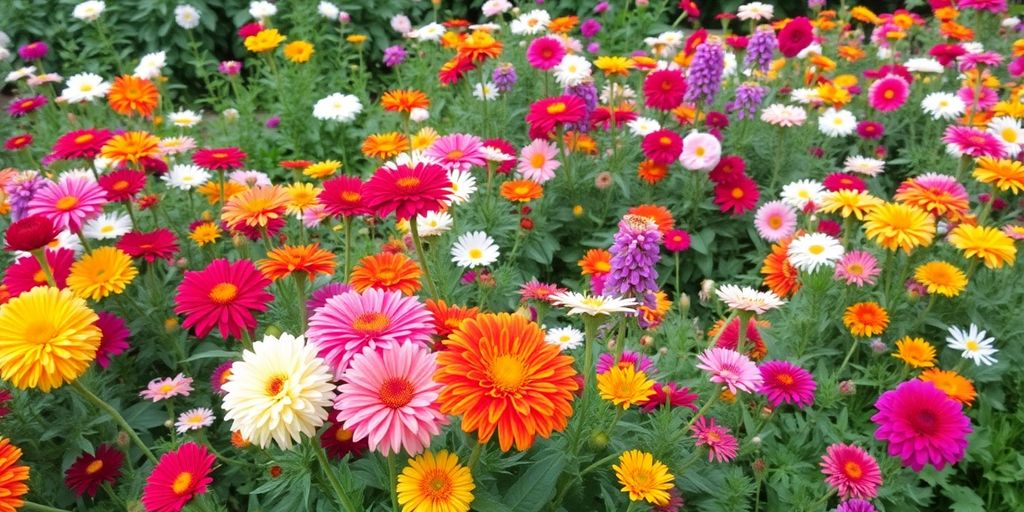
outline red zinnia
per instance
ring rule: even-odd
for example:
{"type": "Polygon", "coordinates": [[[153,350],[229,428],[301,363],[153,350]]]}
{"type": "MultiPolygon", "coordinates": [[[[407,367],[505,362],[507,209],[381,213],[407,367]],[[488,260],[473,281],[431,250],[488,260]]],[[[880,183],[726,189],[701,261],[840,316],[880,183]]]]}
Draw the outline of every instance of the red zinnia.
{"type": "Polygon", "coordinates": [[[397,219],[402,220],[440,210],[444,202],[451,193],[451,183],[444,168],[439,165],[420,162],[413,167],[404,164],[392,169],[385,167],[379,168],[363,187],[367,206],[381,218],[387,217],[391,212],[395,212],[397,219]]]}
{"type": "Polygon", "coordinates": [[[151,263],[158,259],[171,260],[179,250],[177,239],[173,232],[166,228],[159,228],[150,232],[143,232],[133,231],[125,234],[115,246],[134,258],[142,258],[151,263]]]}
{"type": "Polygon", "coordinates": [[[714,191],[715,195],[714,203],[718,205],[722,214],[732,210],[732,215],[739,215],[753,209],[756,205],[759,198],[759,193],[756,182],[745,175],[739,175],[732,179],[716,185],[714,191]]]}
{"type": "Polygon", "coordinates": [[[114,134],[108,130],[102,129],[85,129],[68,132],[57,139],[51,151],[51,157],[58,160],[79,159],[93,159],[99,154],[102,147],[114,134]]]}
{"type": "Polygon", "coordinates": [[[4,145],[5,150],[12,151],[18,150],[30,145],[33,140],[32,134],[25,133],[18,135],[12,136],[5,140],[4,145]]]}
{"type": "Polygon", "coordinates": [[[252,313],[266,311],[268,302],[274,297],[265,290],[272,282],[263,276],[250,260],[240,260],[232,264],[225,259],[216,259],[203,271],[187,271],[177,289],[175,313],[186,316],[182,326],[186,329],[195,327],[194,332],[198,338],[205,338],[214,327],[218,327],[221,337],[226,339],[229,335],[240,339],[242,328],[251,331],[258,324],[252,313]]]}
{"type": "Polygon", "coordinates": [[[661,165],[669,165],[674,162],[678,158],[682,151],[683,145],[681,137],[673,131],[665,129],[661,129],[652,132],[645,136],[642,142],[642,148],[646,157],[655,163],[661,165]]]}
{"type": "Polygon", "coordinates": [[[670,111],[682,104],[687,88],[687,84],[681,71],[676,69],[663,69],[648,74],[644,81],[643,90],[647,107],[663,111],[670,111]]]}
{"type": "Polygon", "coordinates": [[[9,225],[5,235],[6,249],[10,251],[25,251],[30,252],[45,247],[56,239],[62,229],[53,223],[51,219],[45,216],[37,214],[19,220],[9,225]]]}
{"type": "MultiPolygon", "coordinates": [[[[34,256],[23,256],[8,267],[4,274],[3,283],[13,297],[39,286],[48,286],[48,282],[45,274],[34,256]]],[[[66,287],[66,280],[70,273],[70,269],[76,257],[73,250],[63,248],[54,250],[46,250],[47,263],[58,289],[66,287]]]]}
{"type": "Polygon", "coordinates": [[[115,482],[121,475],[121,470],[124,460],[123,453],[110,445],[102,444],[96,449],[95,454],[83,453],[79,455],[65,473],[64,483],[79,497],[85,494],[94,497],[101,485],[115,482]]]}
{"type": "Polygon", "coordinates": [[[567,123],[578,123],[586,116],[586,105],[581,98],[569,95],[540,99],[531,105],[525,121],[530,125],[529,136],[533,139],[544,139],[560,125],[567,123]]]}
{"type": "Polygon", "coordinates": [[[198,150],[192,156],[193,163],[208,170],[219,170],[238,169],[242,167],[247,154],[235,147],[227,147],[225,148],[206,148],[198,150]]]}
{"type": "Polygon", "coordinates": [[[178,450],[164,454],[160,459],[147,479],[141,500],[146,512],[179,512],[195,495],[205,493],[213,478],[209,477],[215,458],[205,447],[189,442],[182,445],[178,450]]]}
{"type": "Polygon", "coordinates": [[[785,57],[790,58],[794,57],[813,42],[813,28],[809,20],[805,17],[796,17],[786,24],[779,33],[777,37],[778,45],[780,51],[785,57]]]}
{"type": "Polygon", "coordinates": [[[110,362],[110,357],[121,354],[130,347],[127,339],[132,335],[123,319],[115,314],[104,311],[97,312],[98,319],[94,324],[100,329],[102,337],[101,341],[96,353],[96,362],[102,368],[107,368],[110,362]]]}
{"type": "Polygon", "coordinates": [[[129,170],[119,170],[99,177],[98,183],[107,193],[108,200],[112,202],[131,200],[135,195],[145,187],[146,181],[146,177],[145,172],[129,170]]]}
{"type": "Polygon", "coordinates": [[[745,175],[745,162],[742,157],[735,155],[726,155],[721,158],[718,163],[709,175],[709,179],[715,183],[720,183],[731,180],[736,176],[745,175]]]}
{"type": "Polygon", "coordinates": [[[338,176],[323,182],[323,189],[318,195],[318,200],[328,214],[336,216],[348,217],[368,213],[363,193],[363,183],[358,177],[346,176],[338,176]]]}

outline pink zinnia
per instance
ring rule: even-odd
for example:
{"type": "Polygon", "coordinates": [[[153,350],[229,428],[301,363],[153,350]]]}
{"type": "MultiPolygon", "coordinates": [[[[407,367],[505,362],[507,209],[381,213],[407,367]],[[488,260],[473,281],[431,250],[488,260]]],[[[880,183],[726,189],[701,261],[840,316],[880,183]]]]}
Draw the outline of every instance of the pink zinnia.
{"type": "Polygon", "coordinates": [[[146,512],[178,512],[198,494],[204,494],[212,480],[209,474],[212,470],[216,458],[205,447],[189,441],[175,451],[165,453],[153,469],[146,481],[141,500],[146,512]]]}
{"type": "Polygon", "coordinates": [[[177,291],[175,313],[186,316],[182,326],[186,329],[194,328],[195,337],[204,338],[217,326],[221,337],[227,339],[230,335],[237,339],[242,337],[242,329],[250,332],[258,325],[253,313],[266,311],[268,303],[275,298],[266,289],[272,282],[263,276],[250,260],[240,260],[232,264],[225,259],[216,259],[202,271],[186,271],[177,291]]]}
{"type": "Polygon", "coordinates": [[[101,212],[103,207],[107,202],[106,193],[96,182],[84,177],[68,177],[56,183],[48,182],[39,190],[35,194],[28,204],[28,215],[42,215],[50,219],[55,226],[75,232],[79,231],[83,223],[101,212]]]}
{"type": "Polygon", "coordinates": [[[192,385],[193,379],[185,376],[179,372],[175,377],[169,378],[151,380],[147,386],[147,388],[139,393],[142,397],[156,402],[178,396],[188,396],[192,390],[192,385]]]}
{"type": "Polygon", "coordinates": [[[38,109],[48,103],[47,97],[41,95],[30,97],[25,97],[15,98],[10,101],[7,108],[8,112],[11,117],[21,117],[29,113],[38,109]]]}
{"type": "Polygon", "coordinates": [[[968,444],[967,437],[972,431],[970,420],[963,412],[961,405],[930,382],[913,379],[902,383],[895,389],[883,393],[875,403],[878,412],[870,419],[879,426],[875,434],[876,439],[888,442],[888,455],[901,458],[903,464],[919,472],[929,463],[939,471],[947,464],[955,464],[963,458],[968,444]]]}
{"type": "Polygon", "coordinates": [[[125,352],[129,347],[128,338],[132,335],[123,319],[115,314],[104,311],[98,313],[98,318],[95,324],[101,331],[101,341],[96,353],[96,362],[102,368],[106,369],[110,362],[111,357],[125,352]]]}
{"type": "Polygon", "coordinates": [[[699,397],[697,394],[691,392],[689,388],[673,382],[661,384],[655,384],[653,388],[655,393],[645,402],[641,406],[641,410],[646,413],[650,413],[664,406],[676,408],[683,407],[688,408],[697,413],[698,409],[695,404],[699,397]]]}
{"type": "Polygon", "coordinates": [[[946,128],[942,141],[950,145],[950,148],[958,155],[968,155],[976,158],[986,156],[996,158],[1002,158],[1006,156],[1003,143],[997,138],[985,131],[969,127],[951,125],[946,128]]]}
{"type": "Polygon", "coordinates": [[[900,108],[907,100],[909,93],[909,85],[906,80],[897,75],[890,74],[874,82],[869,89],[868,100],[871,107],[882,112],[891,112],[900,108]]]}
{"type": "Polygon", "coordinates": [[[414,297],[407,297],[399,291],[384,291],[369,287],[363,292],[349,291],[327,299],[325,304],[312,315],[307,333],[308,338],[319,347],[319,354],[335,372],[335,376],[340,379],[349,366],[351,360],[366,347],[378,350],[389,349],[401,342],[410,342],[424,344],[431,343],[434,332],[432,313],[414,297]]]}
{"type": "Polygon", "coordinates": [[[700,363],[696,368],[704,370],[711,374],[710,381],[721,384],[727,387],[731,393],[735,394],[740,390],[753,393],[763,384],[763,379],[757,367],[748,357],[733,350],[715,347],[707,350],[698,356],[700,363]]]}
{"type": "Polygon", "coordinates": [[[999,66],[1003,58],[1000,54],[993,52],[981,52],[977,53],[967,53],[959,57],[959,68],[961,72],[975,69],[980,65],[992,67],[999,66]]]}
{"type": "Polygon", "coordinates": [[[997,14],[1007,12],[1008,9],[1006,0],[957,0],[957,8],[963,9],[982,10],[997,14]]]}
{"type": "Polygon", "coordinates": [[[431,147],[426,151],[425,155],[438,161],[441,166],[448,170],[455,170],[466,172],[473,166],[482,166],[487,163],[482,150],[483,145],[481,139],[473,135],[459,133],[445,136],[437,139],[431,147]]]}
{"type": "Polygon", "coordinates": [[[843,281],[848,285],[854,285],[860,287],[875,284],[875,278],[879,275],[881,271],[877,264],[877,259],[870,253],[866,251],[852,251],[845,254],[836,264],[834,278],[843,281]]]}
{"type": "Polygon", "coordinates": [[[840,498],[870,499],[877,496],[878,487],[882,484],[882,475],[875,459],[867,452],[858,446],[851,444],[833,444],[828,446],[820,464],[827,483],[836,490],[840,498]]]}
{"type": "Polygon", "coordinates": [[[829,174],[825,177],[822,183],[826,190],[833,192],[844,190],[865,191],[867,188],[865,182],[859,177],[849,173],[837,172],[829,174]]]}
{"type": "Polygon", "coordinates": [[[737,456],[738,442],[727,427],[717,425],[714,418],[708,419],[701,415],[692,427],[696,446],[706,446],[708,450],[708,461],[728,462],[737,456]]]}
{"type": "Polygon", "coordinates": [[[793,235],[797,224],[797,212],[790,206],[779,200],[775,200],[764,204],[757,210],[754,220],[755,226],[760,236],[770,242],[778,242],[793,235]]]}
{"type": "Polygon", "coordinates": [[[524,178],[543,184],[556,176],[554,171],[560,167],[561,163],[555,159],[558,154],[558,147],[543,139],[536,139],[521,150],[519,158],[518,171],[524,178]]]}
{"type": "Polygon", "coordinates": [[[560,41],[553,37],[546,36],[535,39],[531,42],[527,50],[526,58],[530,65],[535,68],[541,70],[548,70],[553,68],[559,64],[566,53],[565,49],[560,41]]]}
{"type": "Polygon", "coordinates": [[[368,437],[368,449],[378,451],[385,456],[403,449],[411,456],[418,454],[430,445],[431,437],[438,434],[442,426],[448,423],[447,417],[441,414],[437,400],[441,385],[432,379],[437,368],[436,354],[430,352],[420,343],[406,342],[396,344],[385,350],[378,351],[368,346],[353,357],[344,375],[334,407],[338,411],[337,420],[344,422],[344,428],[351,431],[354,442],[368,437]]]}
{"type": "Polygon", "coordinates": [[[784,403],[795,404],[799,409],[812,404],[815,396],[816,384],[810,372],[798,366],[786,361],[770,361],[762,364],[759,368],[764,381],[759,391],[766,396],[769,401],[775,408],[784,403]]]}

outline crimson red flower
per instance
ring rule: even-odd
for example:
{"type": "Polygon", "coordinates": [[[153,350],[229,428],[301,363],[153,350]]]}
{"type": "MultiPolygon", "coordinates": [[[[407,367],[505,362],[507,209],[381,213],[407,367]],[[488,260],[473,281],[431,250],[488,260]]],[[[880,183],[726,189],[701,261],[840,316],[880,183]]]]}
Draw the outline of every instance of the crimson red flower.
{"type": "Polygon", "coordinates": [[[60,160],[81,159],[93,159],[99,154],[102,147],[113,135],[111,131],[103,129],[84,129],[69,132],[63,135],[56,140],[50,154],[52,158],[60,160]]]}
{"type": "Polygon", "coordinates": [[[680,0],[678,6],[681,9],[686,13],[689,18],[694,19],[700,19],[700,11],[698,6],[695,1],[689,0],[680,0]]]}
{"type": "Polygon", "coordinates": [[[876,69],[870,69],[863,72],[864,76],[875,80],[883,78],[891,74],[897,75],[906,80],[908,84],[912,84],[914,80],[912,73],[904,66],[899,64],[895,65],[885,64],[876,69]]]}
{"type": "Polygon", "coordinates": [[[146,174],[140,171],[126,170],[119,170],[99,177],[98,184],[106,191],[108,200],[112,202],[131,200],[135,195],[145,187],[146,181],[146,174]]]}
{"type": "Polygon", "coordinates": [[[124,454],[112,446],[103,443],[96,449],[95,454],[83,453],[79,455],[65,473],[64,483],[79,497],[86,493],[93,498],[102,484],[115,482],[121,475],[121,470],[124,460],[124,454]]]}
{"type": "Polygon", "coordinates": [[[194,328],[194,334],[200,339],[205,337],[217,326],[221,337],[226,339],[229,335],[239,339],[243,328],[250,332],[258,324],[252,312],[264,312],[274,296],[265,290],[272,282],[261,274],[251,260],[246,259],[231,263],[224,259],[216,259],[202,271],[187,271],[177,289],[175,313],[186,316],[181,326],[186,329],[194,328]]]}
{"type": "Polygon", "coordinates": [[[646,413],[651,413],[665,406],[676,408],[688,408],[695,412],[699,409],[695,405],[699,397],[697,394],[691,392],[689,388],[673,382],[662,384],[658,383],[654,385],[653,389],[655,393],[645,402],[641,404],[641,410],[646,413]]]}
{"type": "Polygon", "coordinates": [[[642,142],[642,149],[646,157],[650,160],[659,165],[668,165],[674,162],[678,158],[682,151],[683,147],[682,138],[672,130],[662,129],[651,132],[645,136],[642,142]]]}
{"type": "Polygon", "coordinates": [[[721,183],[729,180],[736,176],[745,174],[745,162],[742,157],[735,155],[726,155],[721,158],[719,162],[709,175],[709,179],[715,183],[721,183]]]}
{"type": "Polygon", "coordinates": [[[56,239],[62,229],[53,223],[51,219],[40,214],[36,214],[19,220],[9,225],[5,235],[6,249],[10,251],[26,251],[30,252],[45,247],[56,239]]]}
{"type": "Polygon", "coordinates": [[[320,437],[321,445],[331,460],[342,460],[346,455],[351,454],[353,459],[360,457],[364,451],[368,450],[368,437],[364,437],[358,441],[353,441],[353,432],[344,428],[342,422],[338,421],[336,412],[334,412],[328,428],[320,437]]]}
{"type": "Polygon", "coordinates": [[[644,81],[643,88],[646,107],[664,111],[670,111],[682,104],[687,88],[687,84],[681,70],[675,69],[662,69],[648,74],[644,81]]]}
{"type": "Polygon", "coordinates": [[[749,43],[749,38],[744,36],[734,35],[729,35],[725,40],[727,45],[731,47],[736,50],[745,50],[749,43]]]}
{"type": "Polygon", "coordinates": [[[142,258],[146,261],[152,263],[157,259],[172,260],[179,249],[177,239],[173,232],[166,228],[159,228],[153,231],[145,232],[133,231],[125,234],[115,246],[134,258],[142,258]]]}
{"type": "Polygon", "coordinates": [[[367,208],[363,192],[363,183],[359,178],[350,176],[338,176],[323,182],[323,189],[318,195],[318,201],[329,215],[346,217],[365,214],[369,212],[367,208]]]}
{"type": "Polygon", "coordinates": [[[398,220],[408,219],[415,215],[422,215],[439,210],[451,192],[451,183],[444,168],[439,165],[421,162],[412,167],[403,164],[394,169],[380,167],[363,187],[367,205],[379,217],[384,218],[394,211],[398,220]]]}
{"type": "Polygon", "coordinates": [[[26,147],[32,143],[33,139],[32,135],[27,133],[12,136],[5,140],[4,145],[5,150],[12,151],[19,150],[26,147]]]}
{"type": "Polygon", "coordinates": [[[197,495],[205,493],[213,478],[209,476],[216,458],[205,447],[189,441],[175,451],[165,453],[153,469],[146,481],[141,500],[146,512],[178,512],[197,495]]]}
{"type": "MultiPolygon", "coordinates": [[[[33,256],[23,256],[8,267],[4,274],[3,283],[7,288],[9,293],[14,296],[18,295],[38,286],[47,286],[48,282],[45,274],[42,270],[37,259],[33,256]]],[[[70,273],[70,269],[76,257],[73,250],[62,248],[57,250],[47,249],[45,254],[51,273],[58,288],[66,288],[66,279],[70,273]]]]}
{"type": "Polygon", "coordinates": [[[546,139],[558,126],[568,123],[580,123],[586,115],[586,104],[580,97],[569,95],[556,96],[558,97],[545,98],[533,103],[530,107],[525,119],[530,126],[529,134],[532,139],[546,139]]]}
{"type": "Polygon", "coordinates": [[[833,192],[840,190],[848,190],[863,191],[867,188],[865,182],[860,178],[852,174],[837,172],[827,175],[822,182],[826,190],[833,192]]]}
{"type": "Polygon", "coordinates": [[[443,64],[438,74],[439,81],[443,85],[448,85],[456,82],[465,75],[476,68],[472,61],[460,55],[457,55],[443,64]]]}
{"type": "Polygon", "coordinates": [[[731,210],[733,215],[739,215],[753,209],[756,205],[759,198],[759,193],[756,182],[745,175],[738,175],[732,179],[716,184],[714,191],[714,203],[718,205],[721,212],[726,213],[731,210]]]}
{"type": "Polygon", "coordinates": [[[239,38],[243,40],[250,36],[254,36],[264,29],[263,23],[259,22],[251,22],[244,25],[239,28],[238,33],[239,38]]]}
{"type": "Polygon", "coordinates": [[[817,225],[816,231],[822,233],[835,237],[840,237],[842,230],[842,225],[836,221],[831,219],[820,219],[817,225]]]}
{"type": "Polygon", "coordinates": [[[795,17],[781,29],[777,37],[778,45],[780,51],[785,57],[790,58],[794,57],[813,42],[813,28],[809,20],[805,17],[795,17]]]}
{"type": "Polygon", "coordinates": [[[614,111],[614,123],[615,127],[621,127],[629,122],[638,118],[638,114],[627,107],[611,109],[607,107],[598,107],[591,115],[590,120],[592,126],[606,131],[610,129],[612,124],[612,115],[614,111]]]}
{"type": "Polygon", "coordinates": [[[198,150],[192,156],[193,163],[206,169],[213,170],[224,170],[241,168],[247,155],[237,147],[226,147],[224,148],[206,148],[198,150]]]}
{"type": "Polygon", "coordinates": [[[123,319],[115,314],[104,311],[97,312],[98,318],[95,323],[96,327],[100,329],[102,337],[101,341],[96,353],[96,362],[102,368],[107,368],[110,362],[111,357],[121,354],[129,348],[128,338],[132,335],[123,319]]]}
{"type": "Polygon", "coordinates": [[[965,54],[966,50],[958,44],[937,44],[929,50],[929,55],[936,58],[943,66],[947,66],[954,62],[959,57],[965,54]]]}

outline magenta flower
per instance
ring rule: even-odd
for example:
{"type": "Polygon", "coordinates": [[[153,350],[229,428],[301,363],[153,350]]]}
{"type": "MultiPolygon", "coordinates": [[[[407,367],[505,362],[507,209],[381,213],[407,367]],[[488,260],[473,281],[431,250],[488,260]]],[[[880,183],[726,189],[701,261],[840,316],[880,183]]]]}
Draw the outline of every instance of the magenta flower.
{"type": "Polygon", "coordinates": [[[882,482],[882,475],[875,459],[867,452],[858,446],[851,444],[833,444],[828,446],[820,464],[822,471],[826,476],[826,483],[835,489],[841,499],[855,498],[860,499],[868,499],[876,497],[878,489],[882,482]]]}
{"type": "Polygon", "coordinates": [[[695,404],[699,397],[696,393],[692,393],[688,387],[672,382],[663,384],[656,384],[653,388],[655,394],[648,398],[648,400],[641,405],[641,410],[645,413],[650,413],[666,405],[675,408],[683,407],[688,408],[695,412],[699,411],[695,404]]]}
{"type": "Polygon", "coordinates": [[[28,204],[28,215],[42,215],[50,219],[55,226],[77,232],[85,221],[99,214],[107,201],[107,194],[96,182],[84,177],[68,177],[56,183],[48,182],[38,191],[28,204]]]}
{"type": "Polygon", "coordinates": [[[878,261],[871,253],[864,251],[852,251],[845,254],[836,264],[834,278],[843,281],[848,285],[854,285],[858,287],[875,284],[875,278],[880,274],[881,270],[878,266],[878,261]]]}
{"type": "Polygon", "coordinates": [[[874,82],[869,89],[868,94],[868,100],[871,107],[881,112],[891,112],[900,108],[906,101],[909,95],[909,84],[905,79],[897,75],[890,74],[874,82]]]}
{"type": "Polygon", "coordinates": [[[811,373],[804,369],[787,361],[770,361],[762,364],[759,368],[764,382],[759,390],[773,406],[777,407],[784,403],[793,404],[800,408],[811,405],[815,396],[816,384],[811,373]]]}
{"type": "Polygon", "coordinates": [[[727,387],[731,393],[736,394],[740,390],[753,393],[757,391],[763,383],[763,378],[757,367],[748,357],[733,350],[715,347],[707,350],[698,356],[700,363],[696,368],[704,370],[711,374],[710,381],[721,384],[727,387]]]}
{"type": "Polygon", "coordinates": [[[21,59],[27,61],[41,60],[43,58],[47,55],[49,48],[45,42],[40,41],[36,41],[22,46],[18,48],[18,54],[21,59]]]}
{"type": "Polygon", "coordinates": [[[487,163],[484,156],[482,139],[473,135],[457,133],[441,137],[425,152],[425,156],[434,159],[447,170],[456,170],[467,173],[472,166],[483,166],[487,163]]]}
{"type": "Polygon", "coordinates": [[[123,319],[115,314],[104,311],[100,311],[95,325],[100,329],[102,337],[101,341],[96,353],[96,362],[102,368],[106,369],[110,362],[110,358],[126,351],[129,347],[128,339],[132,334],[123,319]]]}
{"type": "Polygon", "coordinates": [[[899,457],[903,463],[919,473],[929,463],[939,471],[947,464],[955,464],[963,458],[968,444],[967,435],[972,432],[970,420],[964,413],[960,404],[930,382],[914,379],[901,383],[896,389],[884,392],[874,404],[878,412],[870,419],[879,426],[875,434],[876,439],[888,442],[888,455],[899,457]]]}
{"type": "Polygon", "coordinates": [[[986,156],[996,158],[1006,157],[1003,143],[996,137],[984,131],[969,127],[950,125],[945,131],[942,141],[948,144],[951,150],[957,155],[968,155],[976,158],[986,156]]]}
{"type": "Polygon", "coordinates": [[[566,53],[565,49],[560,41],[554,37],[544,36],[533,40],[528,47],[526,56],[529,63],[534,68],[545,71],[553,68],[559,64],[566,53]]]}
{"type": "Polygon", "coordinates": [[[706,446],[708,450],[708,461],[728,462],[737,456],[738,442],[727,427],[717,425],[714,418],[709,419],[701,415],[692,427],[696,446],[706,446]]]}

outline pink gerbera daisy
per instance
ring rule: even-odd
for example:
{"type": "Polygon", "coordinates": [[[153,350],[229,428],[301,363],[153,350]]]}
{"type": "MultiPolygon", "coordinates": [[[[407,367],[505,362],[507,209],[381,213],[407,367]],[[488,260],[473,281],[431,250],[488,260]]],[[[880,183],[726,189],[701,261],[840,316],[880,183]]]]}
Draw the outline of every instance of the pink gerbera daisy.
{"type": "Polygon", "coordinates": [[[699,363],[696,368],[704,370],[711,374],[710,381],[721,384],[727,387],[731,393],[736,394],[740,390],[753,393],[762,385],[763,379],[756,365],[748,357],[733,350],[715,347],[707,350],[698,356],[699,363]]]}
{"type": "Polygon", "coordinates": [[[156,402],[176,396],[188,396],[192,390],[192,385],[193,379],[185,376],[179,372],[175,377],[169,378],[151,380],[147,386],[147,388],[139,393],[142,397],[156,402]]]}
{"type": "Polygon", "coordinates": [[[146,481],[141,500],[146,512],[178,512],[198,494],[204,494],[212,480],[209,476],[216,458],[205,447],[189,441],[175,451],[165,453],[160,459],[146,481]]]}
{"type": "Polygon", "coordinates": [[[55,226],[77,232],[85,221],[100,213],[107,201],[106,193],[96,182],[84,177],[69,177],[56,182],[47,182],[28,203],[28,215],[42,215],[50,219],[55,226]]]}
{"type": "Polygon", "coordinates": [[[909,93],[909,85],[905,79],[897,75],[891,74],[874,82],[869,89],[868,94],[868,102],[871,107],[882,112],[891,112],[900,108],[907,100],[909,93]]]}
{"type": "Polygon", "coordinates": [[[836,490],[840,498],[870,499],[876,497],[878,488],[882,483],[882,475],[875,459],[867,452],[858,446],[851,444],[833,444],[828,446],[820,464],[827,483],[836,490]]]}
{"type": "Polygon", "coordinates": [[[104,311],[97,312],[98,318],[95,324],[100,330],[102,336],[100,344],[96,352],[96,362],[102,368],[107,368],[110,362],[110,358],[126,351],[129,347],[128,338],[132,335],[125,322],[121,317],[112,313],[104,311]]]}
{"type": "Polygon", "coordinates": [[[439,165],[421,162],[411,166],[403,164],[393,169],[385,167],[380,167],[362,188],[367,207],[383,218],[394,212],[398,220],[405,220],[417,215],[422,215],[440,210],[444,202],[451,195],[451,183],[444,168],[439,165]]]}
{"type": "Polygon", "coordinates": [[[738,442],[727,427],[717,425],[714,418],[708,419],[701,415],[691,428],[692,428],[696,446],[706,446],[708,450],[708,461],[716,460],[720,462],[728,462],[737,456],[738,442]]]}
{"type": "Polygon", "coordinates": [[[561,166],[560,162],[555,159],[558,154],[558,148],[553,144],[543,139],[536,139],[528,145],[523,148],[519,157],[518,171],[520,175],[527,179],[543,184],[555,176],[555,170],[561,166]]]}
{"type": "Polygon", "coordinates": [[[875,403],[878,412],[870,419],[879,426],[875,434],[876,439],[888,442],[888,453],[901,459],[903,463],[919,473],[929,463],[939,471],[947,464],[955,464],[963,458],[968,444],[967,435],[972,432],[970,420],[963,412],[961,404],[929,382],[913,379],[902,383],[895,389],[883,393],[875,403]]]}
{"type": "Polygon", "coordinates": [[[334,407],[338,411],[337,418],[344,423],[344,428],[351,430],[355,441],[367,438],[370,450],[380,451],[384,456],[404,450],[411,456],[420,453],[447,422],[447,417],[441,414],[437,400],[441,385],[433,381],[433,374],[437,370],[436,355],[429,352],[423,345],[413,342],[397,343],[380,352],[369,346],[352,358],[343,378],[334,407]]]}
{"type": "Polygon", "coordinates": [[[946,128],[942,141],[948,144],[950,148],[957,156],[966,155],[974,157],[985,157],[1000,158],[1005,157],[1005,149],[1003,143],[993,135],[975,128],[952,125],[946,128]]]}
{"type": "Polygon", "coordinates": [[[841,190],[865,191],[867,188],[865,182],[861,178],[849,173],[838,172],[828,174],[821,183],[827,191],[834,192],[841,190]]]}
{"type": "Polygon", "coordinates": [[[351,359],[366,347],[383,350],[405,341],[424,344],[429,344],[434,333],[432,316],[428,309],[414,297],[407,297],[399,291],[385,291],[369,288],[362,292],[350,291],[332,297],[312,315],[307,333],[310,340],[319,347],[319,354],[335,372],[335,376],[340,379],[349,366],[351,359]]]}
{"type": "Polygon", "coordinates": [[[991,52],[977,52],[979,53],[968,52],[958,58],[960,71],[962,72],[975,69],[980,65],[991,67],[997,66],[1001,63],[1003,58],[999,53],[991,52]]]}
{"type": "Polygon", "coordinates": [[[776,200],[764,204],[757,210],[754,221],[756,229],[761,237],[770,242],[777,242],[794,235],[797,223],[797,212],[790,206],[780,200],[776,200]]]}
{"type": "Polygon", "coordinates": [[[756,181],[745,175],[736,175],[730,179],[716,184],[714,188],[714,197],[713,201],[719,208],[722,213],[727,213],[731,211],[732,215],[741,215],[755,207],[760,196],[756,181]]]}
{"type": "Polygon", "coordinates": [[[848,285],[854,285],[858,287],[875,284],[875,278],[880,274],[881,270],[877,265],[878,261],[872,254],[866,251],[852,251],[845,254],[836,264],[834,278],[843,281],[848,285]]]}
{"type": "Polygon", "coordinates": [[[438,138],[425,153],[426,156],[435,159],[447,170],[469,171],[472,166],[482,166],[486,164],[482,148],[483,144],[481,139],[473,135],[457,133],[438,138]]]}
{"type": "Polygon", "coordinates": [[[957,95],[966,105],[971,106],[977,105],[980,110],[989,110],[999,102],[999,96],[997,92],[990,88],[983,86],[976,90],[971,87],[962,87],[958,90],[957,95]]]}
{"type": "Polygon", "coordinates": [[[566,53],[565,48],[559,40],[553,37],[545,36],[533,40],[528,47],[526,56],[527,60],[532,67],[541,70],[548,70],[553,68],[559,64],[566,53]]]}
{"type": "Polygon", "coordinates": [[[100,176],[97,182],[106,191],[108,200],[114,202],[131,200],[139,192],[146,186],[146,175],[144,172],[126,169],[116,171],[100,176]]]}
{"type": "Polygon", "coordinates": [[[194,328],[195,337],[204,338],[217,326],[222,339],[232,336],[238,339],[242,337],[242,328],[251,331],[258,325],[253,313],[266,311],[267,304],[275,297],[265,290],[272,282],[263,276],[250,260],[242,260],[232,263],[225,259],[216,259],[202,271],[186,271],[177,291],[175,313],[186,316],[182,326],[186,329],[194,328]]]}
{"type": "MultiPolygon", "coordinates": [[[[19,257],[4,273],[3,282],[11,296],[16,296],[37,286],[48,286],[48,281],[36,258],[30,255],[19,257]]],[[[70,269],[75,259],[75,252],[69,249],[61,248],[56,250],[46,249],[46,258],[53,277],[58,288],[66,288],[66,279],[70,273],[70,269]]]]}
{"type": "Polygon", "coordinates": [[[805,369],[786,361],[770,361],[762,364],[759,368],[764,382],[759,391],[767,397],[768,400],[775,408],[784,403],[795,404],[799,409],[812,404],[815,396],[816,384],[811,374],[805,369]]]}

